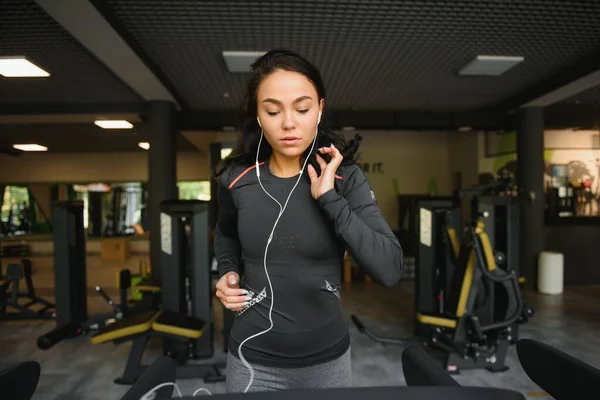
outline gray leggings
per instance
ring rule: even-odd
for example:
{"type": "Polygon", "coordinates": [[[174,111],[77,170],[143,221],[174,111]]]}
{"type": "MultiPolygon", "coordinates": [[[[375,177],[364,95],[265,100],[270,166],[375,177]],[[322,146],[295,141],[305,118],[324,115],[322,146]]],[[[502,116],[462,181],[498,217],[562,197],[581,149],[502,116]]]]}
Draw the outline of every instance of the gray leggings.
{"type": "MultiPolygon", "coordinates": [[[[350,348],[349,350],[337,359],[321,364],[308,367],[296,368],[280,368],[251,364],[254,371],[254,379],[248,392],[257,392],[296,389],[350,387],[352,383],[351,356],[350,348]]],[[[228,393],[244,391],[249,383],[250,373],[242,361],[234,356],[230,352],[227,359],[226,382],[226,389],[228,393]]]]}

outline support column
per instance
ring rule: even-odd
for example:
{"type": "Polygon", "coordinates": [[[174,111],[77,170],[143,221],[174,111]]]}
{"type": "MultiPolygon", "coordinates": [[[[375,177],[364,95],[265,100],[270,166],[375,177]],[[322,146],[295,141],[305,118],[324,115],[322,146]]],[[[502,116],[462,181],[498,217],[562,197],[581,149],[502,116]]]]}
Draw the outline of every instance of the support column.
{"type": "Polygon", "coordinates": [[[164,200],[178,199],[176,169],[176,153],[177,129],[175,104],[168,101],[153,101],[148,103],[148,125],[150,141],[150,147],[148,157],[148,216],[150,231],[150,259],[152,275],[155,279],[161,277],[161,228],[160,205],[164,200]]]}
{"type": "Polygon", "coordinates": [[[544,250],[544,235],[545,223],[544,219],[545,207],[544,176],[544,109],[537,107],[531,107],[521,110],[517,130],[517,183],[519,190],[519,251],[520,255],[519,259],[521,274],[526,280],[525,285],[526,289],[537,289],[537,262],[540,252],[544,250]]]}

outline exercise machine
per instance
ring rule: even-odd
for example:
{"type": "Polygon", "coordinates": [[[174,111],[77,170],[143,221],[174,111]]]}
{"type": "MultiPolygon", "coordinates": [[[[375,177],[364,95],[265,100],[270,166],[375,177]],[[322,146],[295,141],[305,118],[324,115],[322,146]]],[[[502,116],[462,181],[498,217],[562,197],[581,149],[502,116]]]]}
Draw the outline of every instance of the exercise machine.
{"type": "Polygon", "coordinates": [[[208,382],[224,381],[225,377],[220,370],[226,366],[221,363],[189,363],[190,360],[204,360],[213,357],[212,298],[208,233],[208,203],[203,201],[189,200],[176,200],[160,203],[161,225],[159,233],[161,237],[161,308],[125,318],[112,324],[101,330],[91,338],[91,343],[96,344],[111,342],[116,344],[131,341],[132,345],[122,376],[114,381],[120,384],[134,384],[148,367],[140,363],[148,341],[152,338],[158,337],[162,340],[164,355],[177,360],[177,378],[203,378],[208,382]]]}
{"type": "MultiPolygon", "coordinates": [[[[507,389],[476,387],[420,387],[390,386],[388,387],[364,387],[294,390],[277,391],[256,393],[230,393],[217,395],[220,400],[327,400],[335,399],[356,400],[368,399],[387,400],[442,400],[525,400],[525,396],[517,391],[507,389]]],[[[197,400],[198,396],[194,397],[190,394],[181,398],[181,400],[197,400]]],[[[172,397],[156,397],[155,400],[170,400],[172,397]]]]}
{"type": "MultiPolygon", "coordinates": [[[[460,230],[461,222],[460,205],[456,199],[442,199],[440,200],[423,200],[418,203],[419,218],[416,224],[419,239],[415,277],[415,315],[419,314],[444,313],[449,287],[448,283],[453,274],[460,244],[460,230]]],[[[415,317],[415,335],[424,336],[428,334],[428,325],[423,325],[415,317]]]]}
{"type": "Polygon", "coordinates": [[[54,303],[37,296],[35,290],[32,279],[32,264],[30,259],[22,259],[20,264],[9,264],[7,267],[6,275],[0,277],[0,320],[46,319],[53,319],[55,315],[55,307],[54,303]],[[25,292],[20,291],[20,281],[25,280],[25,292]],[[23,298],[26,302],[19,301],[23,298]]]}
{"type": "Polygon", "coordinates": [[[13,364],[0,370],[0,387],[2,391],[3,398],[14,400],[28,400],[32,399],[38,386],[41,373],[41,367],[38,361],[29,360],[13,364]]]}
{"type": "Polygon", "coordinates": [[[111,306],[111,311],[99,315],[89,316],[87,309],[86,243],[83,219],[83,201],[67,201],[54,203],[53,216],[54,278],[55,308],[54,314],[56,326],[50,331],[38,337],[37,344],[40,349],[47,350],[63,340],[75,337],[99,330],[116,321],[153,308],[152,300],[131,305],[127,300],[127,292],[131,283],[131,273],[127,270],[120,271],[118,280],[120,293],[120,302],[116,302],[99,286],[95,287],[96,292],[111,306]]]}
{"type": "Polygon", "coordinates": [[[471,196],[471,213],[451,283],[446,311],[442,314],[418,314],[417,318],[422,324],[431,325],[432,333],[426,342],[430,348],[440,350],[444,358],[444,368],[451,373],[458,373],[464,369],[486,368],[493,372],[502,372],[508,369],[505,363],[508,347],[512,337],[512,325],[527,322],[530,315],[530,309],[523,301],[520,290],[517,273],[508,266],[506,269],[498,268],[495,256],[483,220],[488,214],[479,210],[479,195],[497,186],[501,186],[503,181],[478,187],[462,192],[462,196],[471,196]],[[484,319],[479,317],[480,310],[477,303],[478,294],[487,289],[485,296],[486,303],[491,305],[484,313],[484,319]],[[503,302],[495,302],[497,291],[503,291],[505,294],[503,302]]]}
{"type": "MultiPolygon", "coordinates": [[[[519,283],[523,284],[525,278],[521,275],[521,271],[519,259],[519,238],[520,234],[519,223],[519,207],[518,198],[511,196],[504,196],[490,195],[483,193],[479,197],[479,212],[485,216],[486,231],[495,256],[495,260],[497,267],[506,270],[513,270],[517,274],[519,283]]],[[[488,308],[487,319],[499,311],[495,310],[490,310],[489,307],[496,305],[501,306],[507,300],[503,298],[505,292],[501,290],[495,291],[493,286],[488,289],[495,293],[493,304],[488,304],[488,308]]],[[[511,343],[516,343],[519,338],[519,324],[514,324],[512,327],[511,343]]],[[[480,319],[485,319],[486,316],[483,308],[479,315],[480,319]]]]}
{"type": "MultiPolygon", "coordinates": [[[[504,268],[500,268],[483,221],[489,214],[480,210],[480,195],[502,188],[505,182],[495,182],[460,192],[461,196],[469,196],[471,200],[471,211],[454,266],[443,308],[431,301],[425,304],[436,311],[428,313],[418,310],[416,314],[417,326],[416,332],[432,350],[436,350],[441,357],[445,370],[451,373],[458,373],[464,369],[486,368],[491,371],[497,372],[506,370],[505,360],[509,344],[513,339],[513,328],[516,323],[526,323],[534,311],[522,300],[517,273],[506,264],[504,268]]],[[[426,245],[437,243],[442,254],[449,248],[456,248],[451,242],[458,242],[457,238],[451,239],[447,225],[441,230],[440,237],[448,239],[446,243],[434,242],[431,234],[425,239],[426,245]]],[[[406,344],[416,338],[400,339],[381,338],[369,332],[356,317],[351,316],[360,331],[383,343],[406,344]]],[[[419,287],[429,290],[431,283],[436,281],[430,278],[419,287]]],[[[424,217],[423,221],[440,221],[436,218],[424,217]]],[[[452,265],[442,260],[442,265],[452,265]]],[[[433,291],[431,298],[439,294],[433,291]]],[[[424,302],[420,302],[417,307],[422,307],[424,302]]]]}
{"type": "Polygon", "coordinates": [[[460,245],[461,210],[458,198],[440,196],[439,198],[429,197],[418,199],[415,204],[415,213],[414,232],[418,239],[416,247],[416,258],[414,304],[415,309],[414,328],[414,336],[409,338],[383,338],[370,331],[355,314],[350,317],[360,332],[367,335],[376,341],[388,344],[406,344],[412,342],[417,342],[422,338],[431,335],[431,326],[422,323],[415,316],[421,314],[443,313],[446,306],[450,280],[454,271],[460,245]]]}
{"type": "Polygon", "coordinates": [[[163,310],[189,315],[204,321],[204,332],[200,339],[192,343],[192,352],[195,357],[202,358],[211,358],[213,353],[212,294],[208,229],[208,202],[197,200],[175,200],[161,203],[161,259],[163,296],[162,300],[163,310]]]}
{"type": "Polygon", "coordinates": [[[519,361],[527,376],[550,396],[556,400],[568,400],[578,398],[586,398],[592,390],[596,389],[600,380],[600,370],[581,360],[546,343],[531,339],[520,339],[516,346],[519,361]]]}
{"type": "MultiPolygon", "coordinates": [[[[37,338],[37,344],[40,349],[47,350],[65,339],[72,338],[100,329],[118,318],[123,313],[116,305],[112,312],[90,318],[87,309],[86,243],[83,220],[83,201],[60,201],[54,203],[53,212],[54,283],[55,305],[55,328],[37,338]]],[[[113,301],[97,286],[97,292],[111,303],[113,301]]]]}
{"type": "Polygon", "coordinates": [[[128,291],[133,289],[133,277],[129,269],[122,269],[117,276],[117,288],[119,291],[119,302],[115,302],[100,286],[95,286],[95,290],[106,302],[112,309],[112,313],[117,321],[137,313],[148,311],[158,308],[160,290],[145,283],[136,286],[136,290],[141,293],[141,298],[136,301],[130,299],[128,295],[128,291]]]}

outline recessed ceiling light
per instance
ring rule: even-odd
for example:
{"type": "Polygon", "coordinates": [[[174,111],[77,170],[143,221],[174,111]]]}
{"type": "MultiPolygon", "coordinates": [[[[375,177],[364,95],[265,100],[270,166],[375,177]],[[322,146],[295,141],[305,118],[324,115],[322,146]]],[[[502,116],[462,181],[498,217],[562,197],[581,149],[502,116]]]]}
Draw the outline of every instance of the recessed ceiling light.
{"type": "Polygon", "coordinates": [[[129,122],[125,120],[96,120],[94,124],[104,129],[129,129],[133,128],[133,125],[129,122]]]}
{"type": "Polygon", "coordinates": [[[0,58],[0,75],[11,78],[14,77],[48,77],[51,75],[22,56],[13,56],[15,57],[5,56],[0,58]]]}
{"type": "Polygon", "coordinates": [[[243,73],[250,72],[252,63],[253,63],[267,52],[261,51],[223,51],[222,55],[228,68],[229,72],[236,73],[243,73]]]}
{"type": "Polygon", "coordinates": [[[516,56],[500,56],[478,55],[475,59],[458,71],[458,74],[464,76],[497,76],[501,75],[518,64],[524,61],[524,57],[516,56]]]}
{"type": "Polygon", "coordinates": [[[13,148],[23,151],[47,151],[48,149],[47,147],[36,144],[15,144],[14,143],[13,148]]]}
{"type": "Polygon", "coordinates": [[[472,127],[470,126],[462,126],[458,128],[458,131],[463,132],[468,132],[472,130],[472,127]]]}
{"type": "Polygon", "coordinates": [[[140,148],[147,150],[151,147],[150,146],[149,142],[139,142],[138,145],[140,148]]]}
{"type": "Polygon", "coordinates": [[[347,132],[354,131],[356,128],[353,126],[345,126],[341,128],[343,132],[344,131],[347,132]]]}

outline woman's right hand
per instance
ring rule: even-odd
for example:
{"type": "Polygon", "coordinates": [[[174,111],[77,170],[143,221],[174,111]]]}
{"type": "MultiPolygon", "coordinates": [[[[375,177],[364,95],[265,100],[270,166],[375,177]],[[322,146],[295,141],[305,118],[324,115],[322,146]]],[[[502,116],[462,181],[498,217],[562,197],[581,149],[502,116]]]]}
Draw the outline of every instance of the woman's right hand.
{"type": "Polygon", "coordinates": [[[249,301],[248,292],[244,289],[239,289],[239,275],[234,272],[229,272],[221,277],[217,283],[216,288],[216,295],[220,300],[222,302],[223,306],[232,311],[240,311],[245,308],[249,301]]]}

